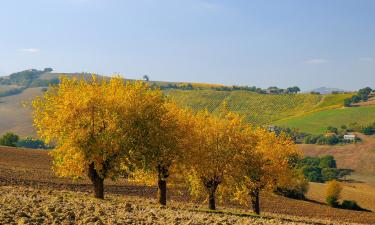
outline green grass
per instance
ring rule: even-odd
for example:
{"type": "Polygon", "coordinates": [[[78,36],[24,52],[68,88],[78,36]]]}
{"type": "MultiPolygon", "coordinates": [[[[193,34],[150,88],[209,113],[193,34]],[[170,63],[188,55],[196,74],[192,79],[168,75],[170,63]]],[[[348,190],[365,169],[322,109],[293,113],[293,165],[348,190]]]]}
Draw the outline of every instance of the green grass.
{"type": "Polygon", "coordinates": [[[366,107],[357,107],[327,110],[304,115],[302,116],[288,119],[277,122],[276,125],[300,129],[298,130],[314,134],[321,134],[325,132],[328,126],[340,127],[342,125],[348,125],[352,123],[357,123],[363,125],[369,124],[375,122],[375,106],[370,106],[366,107]]]}
{"type": "Polygon", "coordinates": [[[324,108],[319,105],[324,103],[325,96],[307,94],[287,95],[272,95],[260,94],[244,91],[226,91],[204,90],[182,91],[184,90],[171,90],[165,92],[170,96],[179,104],[184,107],[187,107],[197,111],[206,109],[211,112],[216,113],[224,101],[227,101],[229,109],[244,116],[247,121],[255,125],[262,125],[269,124],[288,117],[299,115],[315,110],[324,108]]]}

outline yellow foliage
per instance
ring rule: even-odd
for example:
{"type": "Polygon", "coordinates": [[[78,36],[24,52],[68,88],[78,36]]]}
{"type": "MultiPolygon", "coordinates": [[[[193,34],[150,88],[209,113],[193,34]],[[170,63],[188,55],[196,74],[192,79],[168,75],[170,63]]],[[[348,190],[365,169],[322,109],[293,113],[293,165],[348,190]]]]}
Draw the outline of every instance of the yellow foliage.
{"type": "Polygon", "coordinates": [[[36,98],[33,102],[34,112],[34,124],[40,137],[47,143],[54,143],[57,147],[51,153],[54,158],[54,169],[59,176],[66,176],[79,177],[87,173],[90,164],[94,164],[95,170],[101,178],[109,177],[115,178],[119,173],[122,163],[132,150],[131,145],[132,138],[131,134],[132,116],[137,113],[137,109],[147,101],[151,101],[162,94],[158,91],[153,91],[143,82],[126,82],[117,76],[107,80],[97,78],[93,75],[91,80],[61,78],[60,84],[52,87],[41,97],[36,98]]]}
{"type": "Polygon", "coordinates": [[[333,207],[337,207],[339,204],[338,200],[341,198],[341,194],[343,187],[341,183],[335,180],[334,180],[327,182],[326,196],[326,200],[329,205],[333,207]]]}
{"type": "Polygon", "coordinates": [[[248,207],[261,190],[274,190],[278,186],[282,186],[287,187],[294,184],[294,172],[289,163],[290,158],[301,154],[292,140],[288,138],[283,134],[278,136],[274,133],[261,128],[259,128],[252,132],[249,130],[249,134],[244,137],[250,139],[247,143],[254,143],[243,149],[238,155],[233,180],[234,190],[233,198],[248,207]]]}
{"type": "Polygon", "coordinates": [[[185,163],[187,176],[192,194],[197,197],[204,196],[217,193],[219,198],[225,193],[226,189],[225,187],[232,168],[234,158],[239,147],[242,143],[240,142],[241,132],[243,125],[242,118],[236,114],[223,112],[220,117],[214,117],[205,111],[199,113],[195,116],[194,133],[191,133],[191,146],[188,153],[188,159],[185,163]]]}

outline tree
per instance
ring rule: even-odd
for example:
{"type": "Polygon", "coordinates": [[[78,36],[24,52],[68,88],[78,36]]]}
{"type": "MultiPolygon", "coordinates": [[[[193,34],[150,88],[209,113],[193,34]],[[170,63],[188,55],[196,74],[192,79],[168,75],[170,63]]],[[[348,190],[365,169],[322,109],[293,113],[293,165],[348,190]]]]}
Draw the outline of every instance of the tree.
{"type": "Polygon", "coordinates": [[[327,155],[320,158],[319,166],[322,168],[337,168],[336,163],[336,161],[332,155],[327,155]]]}
{"type": "Polygon", "coordinates": [[[332,207],[338,207],[339,205],[339,200],[341,196],[341,193],[343,188],[340,182],[336,181],[337,180],[332,180],[327,183],[326,196],[326,203],[332,207]]]}
{"type": "Polygon", "coordinates": [[[299,87],[295,86],[291,87],[289,87],[286,89],[286,93],[291,94],[295,94],[301,91],[299,87]]]}
{"type": "Polygon", "coordinates": [[[352,101],[352,99],[351,98],[348,98],[344,99],[344,106],[347,107],[351,107],[352,101]]]}
{"type": "Polygon", "coordinates": [[[322,168],[315,166],[307,165],[302,168],[303,170],[304,175],[309,181],[314,182],[323,182],[322,173],[322,168]]]}
{"type": "Polygon", "coordinates": [[[134,122],[135,124],[133,133],[135,133],[135,147],[140,150],[133,155],[134,163],[141,172],[135,173],[135,179],[152,183],[157,179],[158,193],[158,203],[165,206],[167,202],[167,181],[175,168],[177,163],[181,160],[183,150],[187,149],[189,144],[188,140],[191,127],[189,115],[188,111],[179,109],[174,103],[167,101],[159,90],[153,97],[148,99],[148,102],[137,108],[137,112],[138,116],[134,114],[134,122]]]}
{"type": "Polygon", "coordinates": [[[269,132],[264,129],[259,128],[254,133],[256,140],[255,147],[248,148],[247,151],[241,150],[236,161],[236,172],[234,173],[234,186],[235,184],[234,198],[244,205],[248,206],[250,205],[256,214],[260,214],[260,192],[263,190],[274,190],[277,186],[286,187],[290,186],[295,177],[293,168],[290,164],[289,159],[297,155],[301,155],[293,141],[284,134],[277,136],[274,132],[269,132]]]}
{"type": "Polygon", "coordinates": [[[242,119],[237,114],[229,113],[224,110],[218,117],[211,115],[206,111],[198,113],[195,118],[194,133],[192,136],[194,138],[192,147],[185,158],[190,159],[185,161],[186,167],[186,176],[189,182],[191,191],[194,196],[206,196],[209,204],[209,209],[216,210],[216,202],[217,196],[222,197],[225,191],[225,187],[228,183],[230,174],[229,172],[234,162],[234,158],[241,142],[238,140],[242,125],[242,119]]]}
{"type": "Polygon", "coordinates": [[[8,132],[4,134],[0,139],[0,145],[15,147],[17,146],[17,143],[19,139],[19,136],[11,132],[8,132]]]}
{"type": "Polygon", "coordinates": [[[131,121],[130,112],[136,111],[140,99],[151,92],[147,85],[141,82],[125,82],[120,78],[116,77],[109,80],[104,79],[98,80],[94,75],[90,81],[73,79],[62,77],[60,84],[53,86],[42,96],[37,98],[33,101],[34,113],[34,124],[40,137],[48,144],[52,143],[57,146],[51,153],[54,159],[53,169],[60,176],[78,178],[86,173],[94,185],[95,198],[104,198],[104,179],[109,178],[115,179],[120,173],[121,165],[126,157],[131,146],[131,140],[129,133],[131,121]]]}
{"type": "Polygon", "coordinates": [[[29,148],[36,149],[47,149],[51,147],[47,146],[46,146],[42,140],[36,139],[31,137],[27,137],[27,138],[20,140],[17,143],[17,147],[29,148]]]}
{"type": "Polygon", "coordinates": [[[142,77],[144,81],[148,82],[149,80],[149,76],[147,75],[143,75],[143,77],[142,77]]]}
{"type": "Polygon", "coordinates": [[[321,172],[323,181],[329,181],[333,180],[338,179],[339,175],[339,171],[337,169],[333,168],[322,168],[322,171],[321,172]]]}
{"type": "Polygon", "coordinates": [[[45,68],[43,72],[52,72],[54,70],[52,68],[48,67],[49,68],[45,68]]]}
{"type": "Polygon", "coordinates": [[[369,94],[373,91],[372,90],[370,87],[365,87],[367,88],[360,89],[357,94],[358,98],[359,96],[362,101],[367,101],[368,99],[369,94]]]}

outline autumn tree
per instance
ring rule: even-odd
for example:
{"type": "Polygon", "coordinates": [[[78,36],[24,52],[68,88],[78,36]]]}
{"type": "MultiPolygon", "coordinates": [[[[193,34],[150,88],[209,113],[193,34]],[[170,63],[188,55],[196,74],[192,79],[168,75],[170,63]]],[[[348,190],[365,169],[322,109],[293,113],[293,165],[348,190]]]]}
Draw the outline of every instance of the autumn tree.
{"type": "Polygon", "coordinates": [[[218,117],[211,115],[207,111],[198,113],[195,118],[194,135],[192,132],[191,136],[194,140],[188,152],[188,158],[185,162],[187,166],[186,172],[192,194],[197,197],[206,196],[209,204],[209,209],[214,210],[216,209],[216,204],[217,194],[220,198],[225,193],[225,189],[233,162],[237,149],[238,143],[238,134],[241,130],[242,120],[238,115],[231,113],[224,112],[218,117]]]}
{"type": "Polygon", "coordinates": [[[327,182],[326,195],[326,203],[332,207],[337,207],[341,204],[339,204],[339,200],[341,196],[341,193],[343,188],[341,183],[335,180],[334,180],[327,182]]]}
{"type": "Polygon", "coordinates": [[[56,147],[51,153],[54,159],[53,168],[59,176],[78,178],[87,174],[93,184],[96,198],[104,198],[104,178],[115,178],[119,175],[119,171],[131,147],[131,137],[129,133],[131,119],[130,115],[139,100],[140,93],[152,93],[146,85],[141,82],[125,83],[122,78],[98,79],[94,76],[88,80],[62,77],[60,84],[53,86],[42,96],[36,98],[33,102],[34,113],[33,111],[34,124],[40,137],[47,143],[53,143],[56,147]]]}
{"type": "Polygon", "coordinates": [[[134,115],[132,133],[137,135],[134,136],[135,145],[138,150],[132,157],[137,170],[135,174],[134,178],[140,181],[150,183],[157,182],[158,192],[158,203],[165,206],[167,202],[167,182],[172,172],[176,167],[177,162],[181,159],[182,151],[188,147],[189,130],[191,130],[189,111],[181,109],[164,97],[160,91],[156,91],[154,97],[142,100],[148,101],[141,104],[137,107],[137,115],[134,115]]]}
{"type": "Polygon", "coordinates": [[[233,173],[234,195],[234,199],[246,206],[251,206],[253,211],[258,215],[260,212],[260,192],[263,190],[274,190],[278,185],[286,186],[292,181],[293,173],[289,160],[291,156],[299,153],[293,141],[284,135],[277,136],[274,132],[270,132],[261,128],[259,128],[254,131],[252,135],[247,136],[257,143],[253,147],[251,146],[238,152],[235,168],[237,172],[233,173]]]}

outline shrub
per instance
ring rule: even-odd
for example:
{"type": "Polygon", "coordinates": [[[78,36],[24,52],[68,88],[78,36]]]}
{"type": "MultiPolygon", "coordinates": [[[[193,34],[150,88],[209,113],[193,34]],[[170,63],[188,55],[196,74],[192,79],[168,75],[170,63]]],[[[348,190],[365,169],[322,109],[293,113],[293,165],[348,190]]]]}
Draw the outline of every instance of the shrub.
{"type": "Polygon", "coordinates": [[[337,169],[333,168],[323,168],[322,171],[322,180],[325,181],[330,181],[336,179],[337,179],[339,174],[337,169]]]}
{"type": "Polygon", "coordinates": [[[322,176],[321,173],[321,168],[313,166],[305,166],[303,169],[304,176],[310,181],[313,182],[323,182],[322,176]]]}
{"type": "Polygon", "coordinates": [[[293,185],[285,187],[277,187],[276,192],[278,194],[285,197],[295,199],[301,200],[305,200],[305,194],[307,193],[309,184],[307,180],[305,179],[296,179],[297,181],[293,185]]]}
{"type": "Polygon", "coordinates": [[[322,135],[320,135],[317,139],[316,143],[320,145],[323,145],[327,143],[326,138],[322,135]]]}
{"type": "Polygon", "coordinates": [[[336,161],[332,155],[326,155],[320,158],[319,166],[322,168],[337,168],[336,163],[336,161]]]}
{"type": "Polygon", "coordinates": [[[10,146],[12,147],[16,147],[16,145],[19,139],[19,136],[11,132],[7,132],[7,133],[3,135],[0,139],[0,145],[10,146]]]}
{"type": "Polygon", "coordinates": [[[352,99],[350,98],[346,98],[348,99],[344,99],[344,106],[346,107],[350,107],[352,102],[352,99]]]}
{"type": "Polygon", "coordinates": [[[351,210],[363,211],[364,209],[359,206],[356,202],[357,201],[348,200],[344,200],[341,205],[341,208],[351,210]]]}
{"type": "Polygon", "coordinates": [[[327,137],[326,138],[325,143],[329,145],[334,145],[338,144],[340,140],[339,139],[336,135],[332,135],[327,137]]]}
{"type": "Polygon", "coordinates": [[[45,144],[42,140],[36,139],[29,137],[26,138],[18,141],[16,145],[17,145],[17,147],[29,148],[36,149],[47,149],[51,147],[45,145],[45,144]]]}
{"type": "Polygon", "coordinates": [[[340,206],[339,201],[342,190],[342,186],[341,183],[335,180],[334,180],[327,182],[326,197],[326,201],[329,206],[334,207],[336,208],[340,206]]]}
{"type": "Polygon", "coordinates": [[[374,129],[372,125],[367,125],[369,126],[366,126],[361,129],[361,133],[365,134],[366,135],[370,135],[374,134],[374,129]]]}

